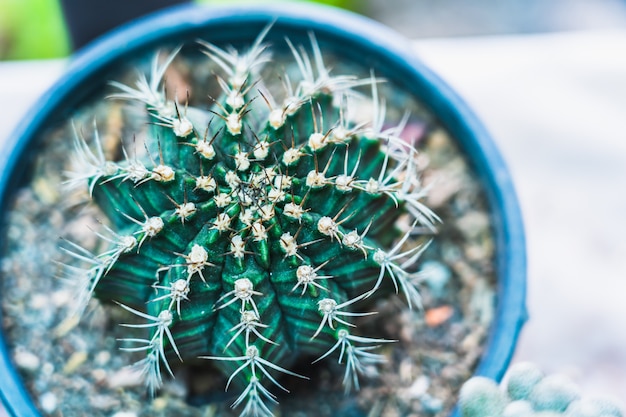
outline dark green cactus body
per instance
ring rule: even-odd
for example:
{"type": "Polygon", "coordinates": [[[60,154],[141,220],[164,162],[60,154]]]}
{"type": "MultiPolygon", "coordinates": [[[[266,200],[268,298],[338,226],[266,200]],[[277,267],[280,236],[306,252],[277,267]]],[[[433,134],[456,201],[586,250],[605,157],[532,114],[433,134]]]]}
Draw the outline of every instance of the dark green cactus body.
{"type": "MultiPolygon", "coordinates": [[[[358,359],[375,364],[379,357],[357,344],[379,343],[385,340],[349,336],[349,317],[368,314],[353,312],[361,300],[378,297],[394,284],[416,303],[418,298],[405,269],[414,263],[420,248],[404,248],[411,229],[402,231],[395,226],[402,216],[424,222],[434,217],[416,201],[421,192],[415,185],[414,148],[373,122],[369,130],[344,116],[344,99],[350,88],[363,82],[348,77],[330,78],[313,41],[318,81],[310,80],[312,71],[308,57],[293,51],[303,76],[296,98],[275,109],[265,95],[253,89],[254,59],[263,60],[259,42],[243,57],[208,46],[208,54],[227,70],[227,81],[219,80],[226,94],[207,112],[187,118],[187,109],[164,98],[148,100],[142,91],[122,86],[124,98],[137,98],[146,104],[152,124],[146,143],[147,155],[128,157],[120,162],[97,161],[98,165],[80,178],[87,178],[95,201],[110,220],[113,249],[96,257],[88,278],[97,298],[120,303],[124,308],[148,320],[145,325],[151,333],[138,350],[146,350],[156,381],[160,381],[159,363],[180,359],[185,362],[201,357],[213,359],[217,367],[243,387],[254,408],[263,389],[256,383],[284,370],[301,354],[325,356],[340,347],[351,355],[344,381],[349,387],[359,367],[354,365],[358,359]],[[232,70],[223,62],[233,58],[232,70]],[[392,278],[380,285],[384,276],[392,278]]],[[[377,80],[371,80],[374,94],[377,80]]],[[[380,105],[374,97],[374,110],[380,105]]]]}
{"type": "MultiPolygon", "coordinates": [[[[308,137],[315,132],[311,106],[331,100],[329,96],[319,96],[287,118],[283,127],[277,130],[268,125],[255,132],[259,139],[271,143],[266,160],[251,162],[247,171],[238,171],[233,156],[239,151],[253,156],[254,145],[244,133],[235,136],[222,131],[211,143],[217,154],[211,161],[193,152],[193,145],[202,133],[192,134],[185,138],[172,137],[170,128],[158,126],[151,134],[160,139],[163,164],[174,169],[174,179],[168,182],[150,181],[138,185],[122,178],[113,179],[119,172],[103,177],[94,189],[94,198],[119,230],[132,234],[140,228],[121,212],[138,220],[144,216],[139,207],[150,217],[157,216],[164,220],[165,226],[159,234],[145,241],[139,250],[123,254],[96,288],[96,295],[103,300],[114,300],[141,310],[147,302],[148,311],[155,315],[169,306],[170,300],[151,301],[165,293],[151,288],[158,278],[159,285],[169,287],[176,279],[188,279],[187,260],[178,254],[188,255],[196,244],[208,251],[207,262],[212,265],[203,267],[204,282],[197,274],[191,277],[190,300],[181,302],[181,315],[175,315],[171,330],[184,360],[207,354],[240,356],[246,345],[234,343],[227,351],[223,351],[233,334],[230,330],[240,322],[241,301],[215,311],[217,299],[234,288],[235,280],[247,278],[263,296],[256,302],[261,322],[269,326],[264,335],[279,345],[265,358],[276,363],[287,363],[300,352],[321,355],[328,349],[328,339],[335,339],[335,331],[327,327],[314,343],[310,339],[319,325],[318,301],[331,295],[339,304],[372,290],[380,267],[357,248],[351,248],[320,232],[317,225],[322,217],[346,219],[337,229],[340,237],[356,230],[361,233],[372,224],[363,245],[373,248],[381,247],[380,242],[397,236],[398,232],[389,226],[403,213],[386,194],[371,194],[361,190],[340,191],[331,182],[316,189],[306,185],[309,172],[326,169],[325,177],[330,178],[344,174],[345,161],[350,172],[358,164],[354,180],[372,178],[381,168],[384,158],[379,141],[356,136],[342,143],[330,143],[317,152],[307,145],[308,137]],[[270,203],[276,216],[263,223],[268,235],[266,240],[255,241],[248,222],[240,219],[245,207],[226,179],[227,172],[236,172],[243,187],[253,188],[252,177],[269,168],[288,177],[292,184],[283,190],[266,180],[257,189],[245,190],[254,201],[247,207],[258,208],[270,203]],[[333,278],[316,281],[326,290],[310,285],[303,296],[301,287],[292,290],[297,281],[297,268],[303,265],[318,266],[325,264],[316,274],[333,278]],[[287,255],[281,245],[281,238],[286,232],[295,237],[298,244],[313,243],[298,250],[297,255],[287,255]],[[210,172],[217,183],[216,193],[196,188],[196,178],[210,172]],[[246,253],[240,258],[231,253],[231,238],[237,234],[244,240],[246,253]],[[289,166],[282,162],[285,150],[294,146],[303,153],[295,163],[289,166]],[[184,220],[175,214],[176,204],[193,203],[196,211],[184,220]],[[299,219],[283,214],[287,203],[303,204],[304,213],[299,219]],[[230,216],[229,230],[221,231],[212,227],[219,212],[230,216]],[[229,195],[231,202],[223,208],[217,208],[213,198],[218,190],[229,195]],[[272,191],[285,191],[282,201],[270,201],[267,195],[272,191]],[[160,267],[181,265],[157,274],[160,267]]],[[[219,118],[211,127],[221,124],[219,118]]]]}

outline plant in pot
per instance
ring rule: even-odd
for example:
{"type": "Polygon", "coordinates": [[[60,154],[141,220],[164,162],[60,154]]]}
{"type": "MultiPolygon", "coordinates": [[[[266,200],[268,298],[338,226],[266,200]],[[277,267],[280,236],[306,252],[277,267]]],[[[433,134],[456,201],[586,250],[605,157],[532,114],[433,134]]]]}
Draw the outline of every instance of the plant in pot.
{"type": "Polygon", "coordinates": [[[297,10],[273,8],[177,9],[128,26],[85,51],[15,136],[2,179],[7,243],[3,260],[3,315],[7,345],[2,358],[2,394],[15,415],[38,415],[10,362],[15,362],[41,410],[49,414],[108,414],[117,409],[144,415],[200,415],[227,410],[232,402],[235,414],[266,415],[278,410],[285,415],[355,415],[421,412],[444,415],[452,410],[460,383],[476,372],[499,378],[506,366],[524,316],[524,238],[512,188],[495,148],[466,107],[445,85],[407,53],[404,42],[372,22],[337,10],[299,6],[297,10]],[[15,178],[22,178],[29,167],[28,181],[16,189],[15,178]],[[69,315],[70,310],[84,313],[80,322],[69,315]],[[72,282],[79,292],[68,291],[64,281],[72,282]],[[57,190],[64,182],[72,198],[57,190]],[[73,204],[82,197],[93,204],[73,204]]]}

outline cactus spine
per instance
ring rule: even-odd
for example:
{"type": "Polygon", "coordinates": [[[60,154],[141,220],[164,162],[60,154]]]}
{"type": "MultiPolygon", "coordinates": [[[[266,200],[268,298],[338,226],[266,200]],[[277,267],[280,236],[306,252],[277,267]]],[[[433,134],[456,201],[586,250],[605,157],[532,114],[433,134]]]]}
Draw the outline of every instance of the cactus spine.
{"type": "Polygon", "coordinates": [[[419,306],[420,298],[412,272],[426,245],[417,245],[411,237],[418,227],[432,229],[439,218],[420,202],[425,193],[419,184],[415,148],[400,136],[409,115],[392,129],[384,125],[385,101],[378,96],[377,79],[330,75],[314,36],[310,35],[311,53],[288,42],[300,79],[294,84],[285,74],[282,91],[270,91],[260,76],[263,66],[272,65],[272,55],[264,42],[269,26],[244,53],[201,42],[203,51],[222,72],[215,79],[224,93],[205,111],[168,98],[163,89],[163,75],[180,50],[173,51],[162,63],[156,56],[149,76],[141,75],[134,87],[112,82],[117,91],[113,98],[142,102],[152,127],[143,152],[124,150],[120,161],[106,160],[97,136],[91,146],[76,134],[76,167],[67,182],[73,187],[87,183],[89,194],[110,221],[99,234],[109,249],[96,255],[71,242],[65,250],[85,266],[69,268],[80,286],[79,313],[92,296],[114,303],[136,316],[139,322],[122,325],[147,329],[148,337],[126,339],[124,350],[145,352],[146,357],[134,365],[143,372],[148,389],[153,392],[162,384],[162,368],[172,375],[171,361],[211,360],[228,378],[227,388],[237,385],[240,395],[232,406],[243,406],[242,415],[271,415],[271,405],[277,401],[270,387],[286,390],[277,379],[280,373],[305,377],[288,370],[295,357],[304,354],[336,359],[346,367],[343,382],[347,391],[359,387],[359,375],[365,367],[385,360],[372,350],[388,340],[360,335],[353,318],[376,313],[358,308],[394,290],[403,292],[410,306],[419,306]],[[365,121],[351,105],[360,100],[370,104],[371,118],[365,121]],[[353,91],[360,86],[370,86],[371,98],[353,91]]]}

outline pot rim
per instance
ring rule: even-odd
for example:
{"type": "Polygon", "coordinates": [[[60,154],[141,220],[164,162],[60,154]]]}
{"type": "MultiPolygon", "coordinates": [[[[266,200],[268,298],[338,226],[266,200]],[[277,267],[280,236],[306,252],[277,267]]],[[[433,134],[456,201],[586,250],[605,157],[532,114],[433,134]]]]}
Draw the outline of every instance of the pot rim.
{"type": "MultiPolygon", "coordinates": [[[[79,102],[86,93],[80,87],[96,79],[116,62],[173,38],[189,38],[191,34],[204,31],[209,27],[226,28],[234,22],[259,29],[247,29],[247,33],[258,33],[262,27],[274,20],[274,27],[297,28],[313,31],[319,39],[334,38],[384,62],[397,75],[412,80],[405,87],[428,108],[459,143],[484,183],[490,205],[497,248],[496,261],[498,280],[497,309],[484,352],[475,373],[500,380],[512,356],[521,328],[527,317],[525,302],[526,286],[526,259],[525,238],[521,213],[511,178],[503,159],[485,128],[465,103],[450,87],[413,55],[411,44],[401,36],[384,26],[367,18],[332,7],[300,3],[292,4],[277,4],[204,7],[185,5],[162,10],[120,27],[98,39],[75,56],[65,74],[42,96],[21,121],[0,152],[0,217],[4,214],[8,199],[27,165],[28,147],[37,137],[37,132],[59,117],[68,102],[79,102]]],[[[40,416],[14,367],[2,332],[0,330],[0,397],[10,414],[17,416],[40,416]]]]}

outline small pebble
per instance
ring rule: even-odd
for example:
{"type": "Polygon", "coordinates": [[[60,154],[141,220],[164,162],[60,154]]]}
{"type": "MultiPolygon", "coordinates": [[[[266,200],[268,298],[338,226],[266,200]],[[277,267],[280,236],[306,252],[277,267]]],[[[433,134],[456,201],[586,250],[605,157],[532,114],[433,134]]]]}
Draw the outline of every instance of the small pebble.
{"type": "Polygon", "coordinates": [[[451,318],[454,313],[453,307],[446,305],[437,307],[426,310],[424,317],[425,322],[427,326],[432,327],[436,327],[441,325],[451,318]]]}
{"type": "Polygon", "coordinates": [[[423,375],[418,377],[405,392],[407,397],[409,400],[418,399],[425,395],[430,385],[430,380],[427,376],[423,375]]]}
{"type": "Polygon", "coordinates": [[[17,349],[14,355],[14,360],[17,366],[22,369],[30,372],[34,372],[39,368],[40,364],[40,359],[36,355],[29,351],[22,349],[17,349]]]}
{"type": "Polygon", "coordinates": [[[98,368],[95,369],[91,371],[91,375],[94,380],[94,382],[99,383],[101,383],[105,381],[107,377],[107,373],[104,369],[98,368]]]}
{"type": "Polygon", "coordinates": [[[72,292],[66,289],[61,289],[63,290],[55,291],[52,295],[52,301],[56,307],[59,307],[63,306],[68,305],[74,301],[72,298],[73,296],[72,292]]]}
{"type": "Polygon", "coordinates": [[[43,203],[47,204],[51,204],[56,202],[60,197],[59,190],[45,178],[38,178],[33,181],[33,187],[37,196],[43,203]]]}
{"type": "Polygon", "coordinates": [[[54,334],[58,339],[66,335],[79,324],[80,318],[78,315],[71,315],[64,320],[53,330],[54,334]]]}
{"type": "Polygon", "coordinates": [[[138,417],[138,416],[135,412],[127,411],[119,411],[112,415],[111,417],[138,417]]]}
{"type": "Polygon", "coordinates": [[[457,220],[457,225],[466,238],[471,239],[476,239],[489,228],[490,222],[489,218],[486,213],[477,211],[470,211],[457,220]]]}
{"type": "Polygon", "coordinates": [[[430,260],[423,263],[420,269],[420,277],[421,275],[434,297],[439,298],[444,294],[444,290],[452,275],[450,269],[440,262],[430,260]]]}
{"type": "Polygon", "coordinates": [[[398,369],[398,374],[400,381],[404,384],[409,384],[413,380],[413,376],[414,366],[413,361],[409,358],[404,358],[400,363],[398,369]]]}
{"type": "Polygon", "coordinates": [[[94,359],[94,362],[100,366],[104,366],[105,365],[109,362],[111,358],[111,353],[108,351],[104,351],[104,350],[97,353],[94,359]]]}
{"type": "Polygon", "coordinates": [[[164,410],[167,406],[167,401],[166,399],[162,397],[158,397],[153,400],[152,405],[153,409],[156,411],[160,411],[164,410]]]}
{"type": "Polygon", "coordinates": [[[90,398],[90,404],[93,408],[101,410],[110,410],[116,408],[120,406],[120,401],[119,399],[109,395],[95,395],[90,398]]]}
{"type": "Polygon", "coordinates": [[[42,367],[42,375],[46,376],[50,376],[53,374],[54,370],[55,369],[53,364],[49,362],[46,362],[42,367]]]}
{"type": "Polygon", "coordinates": [[[72,373],[75,371],[87,360],[88,356],[87,352],[81,351],[77,351],[72,354],[66,363],[63,369],[63,373],[68,374],[72,373]]]}
{"type": "Polygon", "coordinates": [[[424,409],[427,413],[434,414],[441,412],[443,408],[443,401],[428,394],[425,394],[420,400],[421,403],[424,409]]]}
{"type": "Polygon", "coordinates": [[[474,244],[468,244],[465,250],[465,254],[468,260],[478,262],[484,259],[489,256],[489,252],[490,248],[488,245],[474,244]]]}
{"type": "Polygon", "coordinates": [[[49,305],[49,298],[46,294],[36,293],[38,294],[33,294],[31,298],[29,303],[30,307],[36,310],[40,310],[44,308],[49,305]]]}
{"type": "Polygon", "coordinates": [[[39,402],[42,410],[43,411],[49,414],[55,411],[58,405],[58,401],[56,395],[50,392],[46,392],[39,398],[39,402]]]}

